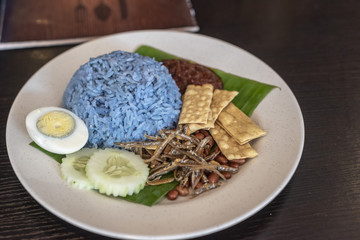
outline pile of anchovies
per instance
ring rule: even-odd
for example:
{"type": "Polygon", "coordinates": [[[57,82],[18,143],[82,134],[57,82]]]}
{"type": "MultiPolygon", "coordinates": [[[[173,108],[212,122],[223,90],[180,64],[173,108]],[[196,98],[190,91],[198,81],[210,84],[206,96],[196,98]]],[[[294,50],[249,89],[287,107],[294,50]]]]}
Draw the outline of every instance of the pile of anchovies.
{"type": "Polygon", "coordinates": [[[115,142],[116,145],[139,154],[149,166],[150,172],[147,181],[147,185],[158,185],[168,183],[174,181],[178,181],[181,188],[189,186],[192,191],[192,198],[202,193],[218,187],[223,183],[221,181],[211,182],[207,179],[210,173],[216,173],[222,180],[227,180],[221,172],[227,172],[234,173],[238,172],[238,168],[219,164],[215,159],[220,152],[218,148],[212,149],[214,142],[213,138],[208,134],[201,139],[197,138],[195,134],[187,135],[188,125],[179,125],[175,130],[160,130],[159,135],[153,136],[144,135],[149,140],[124,143],[125,142],[115,142]],[[173,177],[162,178],[162,176],[173,171],[173,177]]]}

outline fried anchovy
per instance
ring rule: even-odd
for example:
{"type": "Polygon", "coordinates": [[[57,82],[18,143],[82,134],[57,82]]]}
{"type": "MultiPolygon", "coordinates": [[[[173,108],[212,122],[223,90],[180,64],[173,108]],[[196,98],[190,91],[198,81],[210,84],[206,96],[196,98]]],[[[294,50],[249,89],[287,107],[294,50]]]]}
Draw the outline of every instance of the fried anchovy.
{"type": "Polygon", "coordinates": [[[174,145],[175,145],[179,148],[189,150],[193,149],[196,145],[187,143],[182,144],[175,141],[171,141],[171,144],[174,145]]]}
{"type": "Polygon", "coordinates": [[[144,137],[150,140],[154,140],[155,141],[163,139],[159,136],[150,136],[146,134],[144,134],[144,137]]]}
{"type": "Polygon", "coordinates": [[[196,171],[192,171],[191,180],[191,187],[194,189],[197,184],[198,184],[201,179],[204,172],[203,170],[194,170],[196,171]]]}
{"type": "Polygon", "coordinates": [[[196,190],[192,196],[190,197],[193,198],[205,192],[216,188],[220,186],[221,186],[222,183],[220,182],[216,183],[207,183],[203,184],[203,186],[196,190]]]}
{"type": "Polygon", "coordinates": [[[174,181],[174,178],[163,178],[163,179],[147,180],[147,185],[159,185],[169,183],[174,181]]]}
{"type": "Polygon", "coordinates": [[[182,161],[180,160],[182,159],[176,159],[175,161],[171,162],[165,166],[161,168],[157,171],[153,173],[149,176],[148,177],[149,180],[151,180],[158,176],[163,175],[171,171],[172,171],[178,167],[178,162],[182,161]]]}
{"type": "Polygon", "coordinates": [[[201,148],[202,150],[205,146],[210,140],[210,136],[206,137],[203,139],[201,141],[198,145],[194,151],[196,153],[199,155],[199,152],[201,148]]]}
{"type": "Polygon", "coordinates": [[[181,188],[182,187],[185,187],[187,184],[189,180],[189,177],[192,172],[193,171],[188,170],[185,175],[183,179],[180,183],[181,188]]]}
{"type": "Polygon", "coordinates": [[[164,141],[156,139],[158,140],[150,141],[145,141],[127,142],[114,142],[114,144],[121,147],[130,148],[134,147],[137,148],[142,147],[140,148],[156,147],[160,145],[160,144],[164,141]]]}
{"type": "Polygon", "coordinates": [[[219,155],[220,151],[214,151],[212,154],[206,157],[205,156],[205,161],[207,161],[208,162],[213,160],[219,155]]]}
{"type": "Polygon", "coordinates": [[[217,167],[216,165],[216,169],[220,171],[230,172],[232,173],[236,173],[240,170],[237,168],[235,168],[222,165],[218,165],[217,167]]]}
{"type": "Polygon", "coordinates": [[[183,150],[178,148],[177,146],[170,143],[170,145],[180,153],[186,155],[191,158],[200,163],[205,162],[206,162],[205,159],[199,156],[194,152],[192,151],[183,151],[183,150]]]}
{"type": "Polygon", "coordinates": [[[159,157],[162,152],[169,143],[175,136],[174,132],[173,134],[172,132],[158,147],[155,151],[153,155],[150,159],[145,160],[145,163],[148,163],[152,161],[158,157],[159,157]]]}

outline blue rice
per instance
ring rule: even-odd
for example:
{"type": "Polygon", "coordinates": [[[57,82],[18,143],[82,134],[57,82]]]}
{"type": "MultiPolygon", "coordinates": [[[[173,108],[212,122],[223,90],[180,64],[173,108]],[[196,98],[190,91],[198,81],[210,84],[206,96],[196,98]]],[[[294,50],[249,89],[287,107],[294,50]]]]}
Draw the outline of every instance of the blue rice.
{"type": "Polygon", "coordinates": [[[87,146],[96,148],[113,147],[115,142],[125,142],[145,140],[144,134],[155,135],[161,129],[168,129],[176,127],[178,120],[182,103],[179,89],[166,68],[160,63],[151,58],[142,56],[138,54],[120,51],[110,53],[94,58],[79,68],[72,77],[63,95],[63,106],[78,115],[85,123],[89,130],[89,138],[87,146]]]}

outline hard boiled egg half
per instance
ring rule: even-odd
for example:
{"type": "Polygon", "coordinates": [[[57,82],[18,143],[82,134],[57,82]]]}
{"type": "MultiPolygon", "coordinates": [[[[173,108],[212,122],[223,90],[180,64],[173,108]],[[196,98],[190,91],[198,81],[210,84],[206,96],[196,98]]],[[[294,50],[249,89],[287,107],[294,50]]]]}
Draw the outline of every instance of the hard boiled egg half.
{"type": "Polygon", "coordinates": [[[26,118],[26,127],[29,135],[34,142],[44,149],[50,152],[60,154],[67,154],[75,152],[81,149],[86,144],[89,135],[87,127],[83,121],[76,115],[72,112],[66,109],[58,107],[41,107],[29,113],[26,118]]]}

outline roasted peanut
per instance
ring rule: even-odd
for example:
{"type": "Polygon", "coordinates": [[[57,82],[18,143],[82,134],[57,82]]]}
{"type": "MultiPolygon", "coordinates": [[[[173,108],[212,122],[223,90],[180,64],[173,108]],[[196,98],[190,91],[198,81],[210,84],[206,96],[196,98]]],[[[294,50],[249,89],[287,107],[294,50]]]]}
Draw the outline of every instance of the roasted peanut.
{"type": "Polygon", "coordinates": [[[219,175],[213,172],[208,176],[208,181],[211,183],[217,183],[219,180],[219,175]]]}
{"type": "Polygon", "coordinates": [[[204,155],[207,156],[209,155],[211,151],[210,147],[208,147],[204,149],[204,155]]]}
{"type": "Polygon", "coordinates": [[[228,166],[229,165],[231,167],[235,168],[239,168],[239,165],[241,164],[234,162],[229,162],[228,166]]]}
{"type": "Polygon", "coordinates": [[[232,162],[237,163],[240,165],[244,164],[246,161],[245,159],[235,159],[231,160],[228,161],[232,162]]]}
{"type": "Polygon", "coordinates": [[[210,136],[209,132],[203,129],[200,129],[199,132],[203,134],[205,136],[210,136]]]}
{"type": "Polygon", "coordinates": [[[211,148],[214,144],[214,140],[211,136],[210,139],[208,143],[208,144],[210,147],[211,148]]]}
{"type": "Polygon", "coordinates": [[[228,163],[228,161],[226,157],[222,154],[220,153],[219,155],[215,157],[215,160],[221,164],[223,165],[228,163]]]}
{"type": "Polygon", "coordinates": [[[221,172],[226,179],[230,179],[232,175],[230,172],[221,172]]]}
{"type": "Polygon", "coordinates": [[[178,196],[178,194],[179,194],[177,190],[173,189],[174,190],[170,190],[167,194],[167,199],[170,200],[176,200],[178,196]]]}
{"type": "Polygon", "coordinates": [[[204,139],[205,137],[205,135],[199,132],[197,132],[196,134],[195,132],[195,137],[200,140],[204,139]]]}
{"type": "Polygon", "coordinates": [[[195,187],[195,189],[198,189],[202,187],[203,185],[204,184],[200,181],[195,187]]]}
{"type": "Polygon", "coordinates": [[[176,189],[180,196],[185,196],[189,194],[189,191],[187,187],[181,187],[179,184],[176,188],[176,189]]]}

